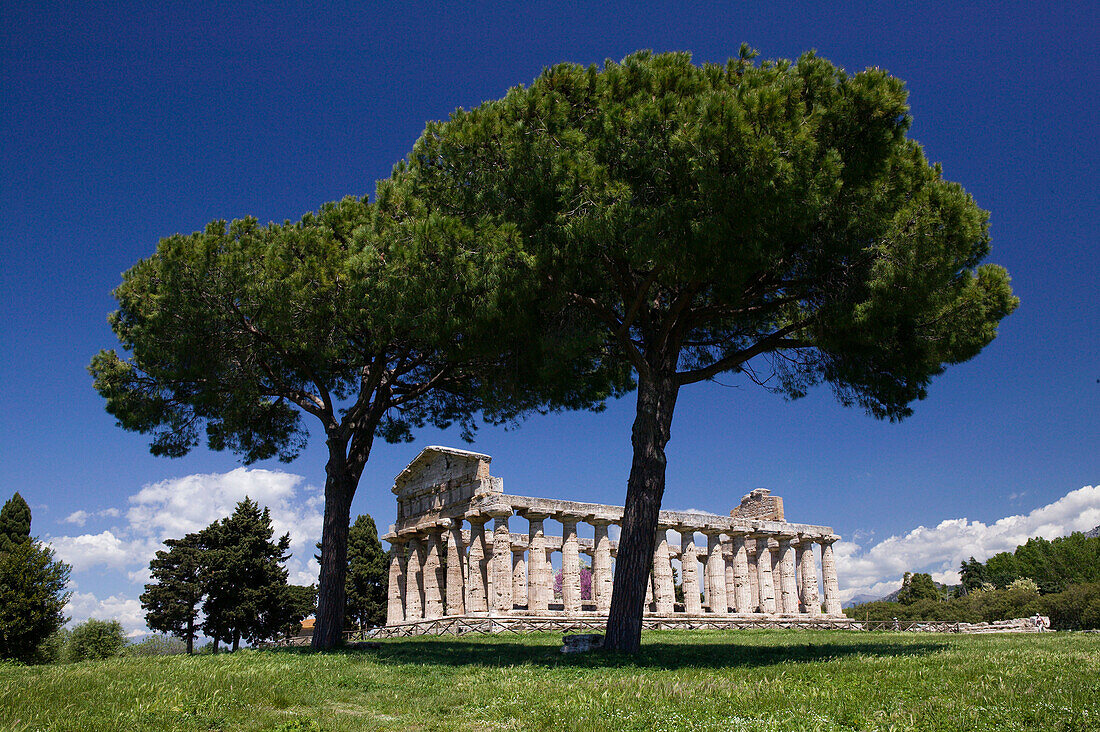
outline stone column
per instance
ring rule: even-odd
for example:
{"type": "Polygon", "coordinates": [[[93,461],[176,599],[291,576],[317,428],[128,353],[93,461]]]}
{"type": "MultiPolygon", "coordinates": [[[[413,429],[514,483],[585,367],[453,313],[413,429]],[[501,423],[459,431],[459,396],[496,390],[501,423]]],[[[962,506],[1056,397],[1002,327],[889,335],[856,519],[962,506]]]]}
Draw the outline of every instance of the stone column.
{"type": "Polygon", "coordinates": [[[733,556],[732,561],[733,569],[734,599],[733,606],[736,612],[740,614],[753,612],[749,571],[748,552],[744,534],[732,534],[732,546],[733,556]]]}
{"type": "Polygon", "coordinates": [[[522,547],[513,547],[512,563],[513,589],[513,604],[526,605],[529,607],[529,595],[528,574],[527,562],[522,547]]]}
{"type": "Polygon", "coordinates": [[[833,549],[833,544],[841,537],[834,535],[821,538],[822,550],[821,560],[824,589],[824,596],[825,614],[841,616],[842,612],[839,596],[839,585],[833,549]]]}
{"type": "Polygon", "coordinates": [[[566,615],[575,615],[581,611],[579,546],[576,529],[578,520],[575,516],[561,515],[558,520],[563,524],[562,555],[562,593],[564,608],[566,615]]]}
{"type": "Polygon", "coordinates": [[[736,608],[735,597],[735,581],[733,565],[732,543],[728,537],[723,543],[723,549],[724,577],[727,600],[727,608],[736,608]]]}
{"type": "Polygon", "coordinates": [[[750,599],[749,607],[751,612],[755,613],[760,612],[760,602],[756,546],[756,541],[746,536],[745,541],[745,546],[748,553],[750,599]]]}
{"type": "Polygon", "coordinates": [[[467,562],[467,594],[466,603],[468,612],[478,614],[488,612],[487,578],[490,552],[487,545],[484,528],[488,517],[474,514],[466,516],[470,523],[470,546],[467,562]]]}
{"type": "Polygon", "coordinates": [[[512,586],[512,549],[508,522],[512,512],[511,507],[497,507],[487,511],[495,520],[492,554],[493,584],[492,611],[499,614],[510,614],[513,609],[512,586]]]}
{"type": "Polygon", "coordinates": [[[611,555],[611,543],[608,532],[609,520],[594,518],[590,518],[586,520],[594,526],[593,577],[593,592],[598,612],[608,612],[610,607],[613,584],[612,562],[611,555]]]}
{"type": "Polygon", "coordinates": [[[443,616],[443,610],[441,587],[443,583],[440,540],[442,530],[438,527],[432,527],[427,530],[426,554],[423,567],[424,619],[435,619],[443,616]]]}
{"type": "Polygon", "coordinates": [[[445,598],[446,615],[456,616],[465,614],[465,570],[466,549],[464,545],[462,533],[462,519],[442,519],[440,523],[447,528],[448,532],[445,598]]]}
{"type": "Polygon", "coordinates": [[[682,526],[678,528],[681,535],[681,577],[685,603],[685,612],[690,615],[696,615],[701,614],[700,591],[698,577],[698,565],[697,550],[694,540],[694,527],[682,526]]]}
{"type": "Polygon", "coordinates": [[[760,603],[760,611],[766,614],[776,614],[776,606],[773,579],[771,553],[768,546],[769,536],[759,534],[756,538],[757,544],[757,558],[758,580],[760,603]]]}
{"type": "Polygon", "coordinates": [[[544,521],[550,514],[528,511],[524,514],[529,523],[528,568],[528,608],[530,612],[546,613],[552,591],[552,586],[548,586],[546,580],[548,573],[546,568],[548,564],[545,537],[544,521]]]}
{"type": "Polygon", "coordinates": [[[419,536],[414,534],[408,541],[408,553],[406,579],[406,596],[405,617],[406,621],[413,621],[420,620],[423,616],[423,580],[424,548],[419,536]]]}
{"type": "Polygon", "coordinates": [[[404,622],[405,569],[404,564],[404,555],[406,548],[404,540],[391,536],[388,540],[391,544],[389,567],[388,596],[386,625],[393,625],[404,622]]]}
{"type": "Polygon", "coordinates": [[[809,540],[804,540],[800,545],[801,553],[800,557],[801,591],[801,600],[807,614],[814,615],[820,614],[820,603],[818,596],[816,567],[813,549],[814,543],[809,540]]]}
{"type": "Polygon", "coordinates": [[[673,614],[675,607],[675,593],[673,571],[667,539],[668,526],[659,526],[656,533],[653,566],[656,612],[660,614],[673,614]]]}
{"type": "Polygon", "coordinates": [[[704,532],[708,539],[708,554],[706,570],[706,581],[707,601],[712,614],[721,615],[728,615],[725,581],[725,570],[720,531],[708,527],[704,532]]]}
{"type": "Polygon", "coordinates": [[[797,614],[799,610],[798,588],[796,578],[795,552],[791,542],[795,538],[794,535],[781,535],[777,537],[779,545],[780,597],[779,607],[781,612],[787,614],[797,614]]]}

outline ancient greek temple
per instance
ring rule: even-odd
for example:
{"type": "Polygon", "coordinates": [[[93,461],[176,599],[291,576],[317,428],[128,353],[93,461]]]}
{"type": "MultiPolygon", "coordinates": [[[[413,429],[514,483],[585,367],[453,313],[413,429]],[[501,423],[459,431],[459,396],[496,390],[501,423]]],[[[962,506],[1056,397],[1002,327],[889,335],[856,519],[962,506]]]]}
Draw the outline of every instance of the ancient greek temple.
{"type": "MultiPolygon", "coordinates": [[[[623,516],[623,507],[505,494],[501,478],[490,475],[490,456],[435,445],[424,449],[395,480],[393,489],[398,501],[397,521],[383,539],[391,544],[386,635],[409,635],[507,629],[600,629],[606,620],[611,601],[617,543],[610,538],[623,516]],[[509,523],[516,515],[526,520],[528,533],[513,533],[509,523]],[[561,536],[547,534],[547,521],[561,524],[561,536]],[[592,539],[577,536],[580,524],[591,525],[592,539]],[[591,578],[582,587],[582,571],[591,578]]],[[[782,499],[761,488],[745,496],[729,516],[700,512],[660,511],[643,625],[652,628],[729,627],[764,622],[801,625],[843,623],[832,544],[839,539],[829,527],[785,522],[782,499]],[[678,602],[674,579],[678,567],[683,599],[678,602]],[[678,532],[679,544],[668,541],[669,532],[678,532]]]]}

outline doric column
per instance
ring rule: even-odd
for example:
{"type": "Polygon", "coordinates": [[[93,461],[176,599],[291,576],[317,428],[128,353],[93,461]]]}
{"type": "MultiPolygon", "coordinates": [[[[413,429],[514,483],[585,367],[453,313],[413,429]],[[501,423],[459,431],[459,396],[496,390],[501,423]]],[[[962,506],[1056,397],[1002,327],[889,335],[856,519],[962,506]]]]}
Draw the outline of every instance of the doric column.
{"type": "Polygon", "coordinates": [[[424,549],[420,536],[415,534],[408,539],[408,553],[406,577],[406,594],[405,617],[406,621],[413,621],[420,620],[423,616],[423,579],[424,549]]]}
{"type": "Polygon", "coordinates": [[[780,594],[778,606],[783,614],[797,614],[799,610],[798,588],[796,578],[795,552],[791,542],[796,536],[784,534],[777,537],[779,545],[780,594]]]}
{"type": "Polygon", "coordinates": [[[611,543],[608,532],[609,520],[589,517],[587,521],[594,526],[593,577],[593,592],[598,612],[608,612],[610,607],[613,584],[611,549],[611,543]]]}
{"type": "Polygon", "coordinates": [[[824,590],[824,597],[825,613],[829,615],[842,615],[837,572],[833,550],[833,544],[841,537],[834,535],[821,538],[822,552],[821,560],[824,590]]]}
{"type": "Polygon", "coordinates": [[[511,612],[513,608],[512,587],[512,549],[508,522],[512,512],[511,507],[493,507],[486,512],[495,519],[492,553],[493,583],[492,612],[506,614],[511,612]]]}
{"type": "Polygon", "coordinates": [[[675,593],[673,571],[671,564],[669,548],[667,540],[667,526],[660,526],[656,532],[653,565],[653,572],[655,596],[656,612],[660,614],[670,614],[674,612],[675,606],[675,593]]]}
{"type": "Polygon", "coordinates": [[[513,589],[513,604],[526,605],[529,607],[529,600],[528,571],[527,564],[522,547],[513,547],[512,563],[513,589]]]}
{"type": "Polygon", "coordinates": [[[804,540],[799,546],[801,552],[799,558],[799,565],[801,584],[801,599],[805,612],[812,615],[820,614],[820,602],[818,598],[816,565],[813,550],[814,542],[810,540],[804,540]]]}
{"type": "Polygon", "coordinates": [[[773,579],[771,553],[768,545],[769,537],[765,535],[756,535],[758,580],[760,603],[760,611],[766,614],[776,614],[776,606],[773,579]]]}
{"type": "Polygon", "coordinates": [[[443,609],[441,587],[443,583],[440,539],[442,530],[438,527],[432,527],[427,530],[427,539],[425,559],[423,567],[424,608],[424,619],[433,619],[442,617],[443,609]]]}
{"type": "Polygon", "coordinates": [[[405,621],[404,613],[405,575],[404,556],[406,549],[404,540],[392,535],[387,538],[391,545],[389,564],[389,574],[386,625],[393,625],[405,621]]]}
{"type": "Polygon", "coordinates": [[[480,614],[488,612],[488,597],[487,593],[488,581],[488,569],[490,553],[485,534],[485,524],[489,517],[475,514],[468,514],[467,519],[470,523],[470,547],[467,559],[467,589],[466,604],[468,612],[480,614]]]}
{"type": "Polygon", "coordinates": [[[757,562],[757,555],[756,540],[749,537],[745,537],[745,546],[748,553],[750,600],[749,606],[752,613],[760,612],[759,577],[757,562]]]}
{"type": "Polygon", "coordinates": [[[546,580],[548,573],[546,568],[548,564],[547,558],[544,523],[549,514],[528,511],[524,514],[529,523],[528,568],[528,608],[530,612],[546,613],[552,592],[552,586],[548,586],[546,580]]]}
{"type": "Polygon", "coordinates": [[[736,608],[735,599],[735,582],[733,564],[732,541],[727,537],[723,542],[722,548],[724,569],[724,577],[727,601],[727,608],[736,608]]]}
{"type": "Polygon", "coordinates": [[[697,551],[694,539],[694,528],[689,526],[680,526],[679,530],[681,535],[681,578],[685,603],[685,612],[690,615],[696,615],[701,614],[700,591],[698,577],[698,566],[697,551]]]}
{"type": "Polygon", "coordinates": [[[734,580],[733,606],[736,613],[749,613],[753,611],[748,558],[748,549],[746,545],[746,539],[744,534],[732,534],[732,562],[734,580]]]}
{"type": "Polygon", "coordinates": [[[466,549],[464,545],[462,533],[462,520],[458,518],[453,520],[444,518],[440,522],[448,531],[445,600],[446,614],[454,616],[465,614],[465,569],[466,549]]]}
{"type": "Polygon", "coordinates": [[[718,615],[727,615],[728,611],[725,584],[725,570],[720,531],[708,527],[702,531],[708,536],[708,553],[706,571],[706,596],[711,613],[718,615]]]}
{"type": "Polygon", "coordinates": [[[578,520],[576,516],[562,515],[557,519],[563,524],[562,553],[562,594],[565,613],[569,616],[581,612],[579,546],[576,529],[578,520]]]}

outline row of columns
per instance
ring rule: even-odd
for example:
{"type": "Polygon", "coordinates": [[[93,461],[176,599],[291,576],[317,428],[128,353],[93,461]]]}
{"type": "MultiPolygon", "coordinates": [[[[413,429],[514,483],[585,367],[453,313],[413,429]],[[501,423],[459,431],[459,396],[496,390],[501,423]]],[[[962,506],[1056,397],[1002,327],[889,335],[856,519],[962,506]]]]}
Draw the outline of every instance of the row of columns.
{"type": "MultiPolygon", "coordinates": [[[[526,605],[528,614],[546,614],[553,599],[554,576],[543,522],[552,516],[562,524],[562,605],[566,616],[581,612],[580,553],[577,525],[581,520],[594,526],[592,556],[592,600],[598,613],[606,613],[610,606],[613,580],[611,543],[608,531],[613,519],[520,510],[530,525],[526,558],[512,546],[509,525],[512,508],[503,505],[465,516],[470,526],[468,548],[465,542],[461,519],[441,519],[434,527],[388,538],[393,546],[390,561],[387,624],[469,614],[511,614],[516,604],[526,605]],[[494,520],[491,537],[485,525],[494,520]]],[[[818,579],[812,545],[820,543],[825,613],[840,614],[839,590],[832,544],[838,537],[799,537],[793,534],[731,532],[710,527],[662,526],[657,531],[647,599],[648,609],[662,615],[675,612],[674,576],[666,530],[676,528],[681,534],[681,568],[685,615],[701,615],[704,611],[700,595],[705,593],[707,610],[714,615],[758,613],[773,614],[819,614],[818,579]],[[706,557],[700,557],[695,541],[696,532],[707,535],[706,557]],[[773,539],[779,545],[774,555],[769,543],[773,539]],[[698,576],[699,560],[704,562],[703,577],[698,576]]]]}

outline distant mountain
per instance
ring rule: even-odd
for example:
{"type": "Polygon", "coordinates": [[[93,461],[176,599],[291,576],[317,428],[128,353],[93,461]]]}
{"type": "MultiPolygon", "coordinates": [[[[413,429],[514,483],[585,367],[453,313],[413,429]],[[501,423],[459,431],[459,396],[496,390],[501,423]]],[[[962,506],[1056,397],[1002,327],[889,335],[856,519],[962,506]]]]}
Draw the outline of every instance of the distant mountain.
{"type": "Polygon", "coordinates": [[[842,607],[846,608],[865,603],[877,601],[884,598],[865,593],[856,595],[849,599],[847,602],[843,603],[842,607]]]}
{"type": "Polygon", "coordinates": [[[1084,534],[1086,538],[1096,538],[1100,537],[1100,524],[1098,526],[1089,531],[1084,534]]]}

